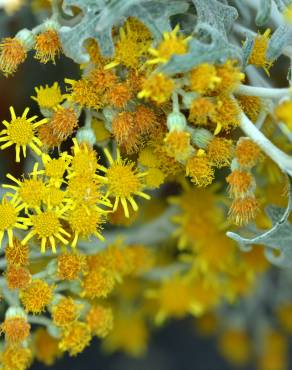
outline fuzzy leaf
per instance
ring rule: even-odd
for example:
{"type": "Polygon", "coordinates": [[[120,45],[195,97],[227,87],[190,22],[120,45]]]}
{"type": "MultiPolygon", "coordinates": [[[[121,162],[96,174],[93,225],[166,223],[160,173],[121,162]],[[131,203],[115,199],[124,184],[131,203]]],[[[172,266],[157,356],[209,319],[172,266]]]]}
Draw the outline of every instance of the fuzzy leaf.
{"type": "Polygon", "coordinates": [[[72,15],[70,7],[75,6],[82,10],[83,16],[76,24],[71,27],[62,27],[60,31],[60,35],[63,48],[65,54],[77,63],[83,63],[89,61],[89,56],[84,47],[84,42],[91,37],[97,41],[104,56],[113,56],[114,52],[114,46],[112,38],[112,27],[130,16],[136,17],[143,21],[156,38],[160,38],[162,33],[171,29],[169,20],[170,16],[179,13],[184,13],[188,8],[188,2],[176,0],[160,0],[156,1],[146,0],[64,0],[63,5],[63,10],[68,14],[72,15]]]}
{"type": "Polygon", "coordinates": [[[272,4],[272,0],[260,0],[260,3],[258,7],[258,11],[256,17],[256,24],[257,26],[261,26],[265,25],[268,21],[270,17],[271,13],[272,4]]]}
{"type": "Polygon", "coordinates": [[[158,70],[170,75],[173,74],[187,72],[199,64],[207,62],[222,62],[228,58],[232,59],[236,59],[240,62],[242,62],[242,50],[238,47],[227,42],[223,36],[214,28],[207,24],[198,24],[195,30],[198,34],[204,34],[204,38],[208,35],[211,39],[210,43],[203,42],[198,39],[192,39],[189,43],[189,52],[183,55],[174,55],[168,63],[158,68],[158,70]]]}
{"type": "Polygon", "coordinates": [[[196,8],[197,12],[198,19],[198,23],[207,23],[216,29],[226,38],[228,33],[231,29],[234,22],[238,17],[238,13],[235,7],[223,4],[216,0],[192,0],[196,8]]]}
{"type": "Polygon", "coordinates": [[[272,227],[269,231],[264,231],[256,229],[256,235],[252,237],[243,237],[236,233],[228,232],[226,235],[236,241],[245,249],[246,246],[250,246],[254,244],[260,244],[267,247],[265,253],[268,260],[272,263],[282,267],[292,266],[292,224],[287,220],[292,210],[292,197],[291,184],[290,189],[288,205],[286,209],[271,205],[267,207],[266,212],[272,222],[272,227]],[[278,252],[277,255],[273,252],[278,252]]]}
{"type": "Polygon", "coordinates": [[[273,34],[269,42],[267,53],[267,59],[270,60],[274,60],[278,58],[281,54],[282,53],[284,48],[288,46],[292,46],[292,27],[288,25],[285,24],[278,27],[276,31],[273,34]]]}

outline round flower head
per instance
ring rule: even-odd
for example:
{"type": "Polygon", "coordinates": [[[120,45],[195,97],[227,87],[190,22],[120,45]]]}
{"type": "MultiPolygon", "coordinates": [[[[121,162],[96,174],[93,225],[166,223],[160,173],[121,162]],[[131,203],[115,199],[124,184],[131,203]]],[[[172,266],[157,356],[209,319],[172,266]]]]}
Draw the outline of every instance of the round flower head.
{"type": "Polygon", "coordinates": [[[56,238],[64,244],[68,244],[68,240],[65,239],[65,237],[70,237],[70,234],[63,229],[62,225],[60,220],[65,217],[62,215],[66,212],[67,208],[64,208],[53,211],[53,210],[49,208],[46,210],[36,209],[36,214],[30,215],[26,222],[26,226],[32,226],[32,228],[26,236],[22,241],[23,244],[26,244],[31,238],[35,236],[41,240],[41,252],[44,253],[46,249],[47,242],[48,240],[52,249],[53,253],[56,253],[56,238]]]}
{"type": "Polygon", "coordinates": [[[34,167],[33,172],[31,173],[29,178],[26,178],[21,181],[17,179],[10,174],[5,175],[18,186],[12,185],[8,185],[4,184],[3,187],[14,190],[16,193],[8,195],[13,197],[11,198],[14,200],[26,211],[30,208],[36,208],[40,207],[46,188],[44,183],[42,179],[38,178],[37,171],[38,164],[36,163],[34,167]]]}
{"type": "Polygon", "coordinates": [[[7,269],[5,273],[5,277],[7,282],[7,285],[10,290],[15,289],[22,289],[26,287],[30,284],[31,280],[31,276],[30,271],[26,267],[10,265],[7,269]]]}
{"type": "Polygon", "coordinates": [[[0,328],[0,332],[2,332],[5,334],[5,338],[8,343],[11,344],[15,345],[19,344],[25,340],[29,335],[30,331],[30,325],[27,321],[25,317],[20,316],[16,315],[11,317],[6,317],[5,321],[1,324],[0,328]]]}
{"type": "Polygon", "coordinates": [[[13,38],[7,37],[9,38],[4,38],[0,45],[0,69],[6,76],[15,73],[19,65],[23,63],[27,56],[27,52],[22,41],[17,38],[13,38]]]}
{"type": "Polygon", "coordinates": [[[77,279],[82,272],[86,269],[86,263],[85,256],[75,253],[65,253],[63,254],[58,256],[57,263],[57,275],[59,279],[64,280],[73,280],[77,279]]]}
{"type": "Polygon", "coordinates": [[[112,309],[110,308],[105,307],[101,305],[93,305],[87,314],[86,317],[87,324],[88,324],[92,333],[98,337],[103,338],[107,336],[110,331],[112,331],[113,327],[113,321],[114,321],[112,309]]]}
{"type": "Polygon", "coordinates": [[[61,339],[59,344],[59,348],[63,351],[68,351],[70,356],[74,356],[81,352],[88,346],[91,339],[91,335],[89,326],[85,323],[79,321],[75,321],[64,329],[61,335],[61,339]]]}
{"type": "Polygon", "coordinates": [[[7,245],[5,249],[5,257],[8,265],[21,266],[27,266],[29,263],[29,250],[28,245],[23,245],[18,239],[14,238],[11,246],[7,245]]]}
{"type": "Polygon", "coordinates": [[[181,35],[177,36],[180,28],[178,24],[171,32],[165,32],[163,35],[163,39],[158,46],[157,49],[151,48],[147,51],[155,58],[147,61],[147,64],[151,64],[166,63],[174,55],[179,55],[186,54],[188,50],[188,41],[192,38],[190,37],[185,38],[181,35]]]}
{"type": "Polygon", "coordinates": [[[60,327],[64,327],[76,320],[79,312],[80,305],[77,305],[74,300],[70,297],[63,297],[57,304],[53,306],[52,311],[52,318],[55,325],[60,327]]]}
{"type": "Polygon", "coordinates": [[[58,32],[53,29],[49,29],[45,31],[36,36],[35,44],[35,48],[36,52],[35,57],[37,59],[42,63],[46,64],[50,61],[54,63],[55,65],[55,58],[60,55],[62,49],[58,32]]]}
{"type": "Polygon", "coordinates": [[[250,168],[254,167],[260,158],[261,153],[260,149],[257,144],[250,139],[248,138],[243,137],[238,140],[238,142],[235,151],[235,155],[237,160],[239,164],[242,168],[250,168]]]}
{"type": "Polygon", "coordinates": [[[77,115],[74,110],[75,109],[70,108],[66,108],[61,107],[57,108],[56,108],[50,121],[50,125],[51,125],[54,136],[58,137],[61,141],[65,140],[73,134],[74,130],[78,125],[78,119],[77,115]]]}
{"type": "Polygon", "coordinates": [[[0,247],[2,242],[5,231],[8,235],[9,246],[13,247],[13,229],[16,228],[26,230],[28,227],[22,224],[26,219],[17,215],[21,210],[23,206],[17,206],[14,201],[9,201],[5,197],[0,204],[0,247]]]}
{"type": "Polygon", "coordinates": [[[246,224],[255,218],[256,215],[259,209],[259,207],[258,202],[254,196],[247,196],[243,198],[238,198],[234,199],[232,203],[229,211],[229,215],[230,219],[238,225],[242,225],[246,224]]]}
{"type": "Polygon", "coordinates": [[[109,168],[99,166],[99,169],[105,173],[105,177],[98,177],[107,184],[107,192],[106,196],[110,196],[115,198],[115,204],[114,202],[113,213],[117,208],[120,202],[121,202],[126,217],[129,217],[128,202],[130,203],[134,211],[138,211],[138,205],[132,196],[137,195],[146,199],[150,199],[150,196],[146,194],[142,191],[143,187],[142,178],[148,174],[146,173],[141,173],[136,169],[134,167],[134,163],[126,161],[121,158],[119,150],[117,150],[117,157],[114,161],[108,149],[103,150],[109,162],[109,168]]]}
{"type": "Polygon", "coordinates": [[[37,155],[41,155],[41,151],[39,148],[42,144],[40,140],[35,136],[35,129],[40,126],[47,122],[47,119],[43,119],[37,122],[33,122],[38,116],[34,116],[30,118],[26,118],[30,108],[26,108],[21,117],[16,116],[15,112],[13,107],[10,107],[11,119],[10,123],[5,120],[2,122],[6,129],[3,129],[0,133],[0,142],[7,142],[4,144],[2,144],[0,148],[3,149],[7,148],[15,144],[16,152],[16,162],[20,162],[20,151],[21,147],[25,158],[26,156],[26,149],[28,145],[37,155]]]}
{"type": "Polygon", "coordinates": [[[41,109],[52,109],[58,106],[64,99],[59,85],[56,81],[50,88],[47,84],[45,87],[41,86],[39,87],[35,87],[36,96],[31,96],[32,99],[36,101],[41,109]]]}
{"type": "Polygon", "coordinates": [[[98,231],[101,227],[102,222],[103,224],[103,219],[101,211],[95,207],[93,208],[85,208],[81,205],[76,207],[68,213],[68,221],[71,229],[74,235],[73,241],[71,243],[72,247],[75,248],[77,244],[79,237],[86,238],[94,235],[101,240],[104,240],[103,236],[98,231]]]}
{"type": "Polygon", "coordinates": [[[2,369],[13,370],[23,370],[28,369],[31,364],[33,358],[32,353],[30,349],[19,346],[17,347],[11,346],[7,346],[4,350],[1,357],[1,365],[3,365],[2,369]]]}
{"type": "Polygon", "coordinates": [[[205,156],[194,156],[194,157],[188,160],[186,164],[186,175],[191,177],[191,181],[200,187],[204,187],[212,183],[212,182],[214,178],[214,171],[212,167],[211,166],[210,160],[205,156]]]}
{"type": "Polygon", "coordinates": [[[138,98],[140,99],[144,98],[148,99],[148,98],[159,104],[164,103],[169,100],[173,91],[175,87],[173,80],[161,73],[156,73],[151,76],[143,82],[142,90],[138,94],[138,98]]]}
{"type": "Polygon", "coordinates": [[[46,306],[50,303],[53,295],[53,287],[48,285],[46,282],[40,279],[36,279],[31,282],[31,284],[20,292],[20,299],[24,307],[27,312],[31,312],[34,314],[38,314],[44,311],[46,306]]]}

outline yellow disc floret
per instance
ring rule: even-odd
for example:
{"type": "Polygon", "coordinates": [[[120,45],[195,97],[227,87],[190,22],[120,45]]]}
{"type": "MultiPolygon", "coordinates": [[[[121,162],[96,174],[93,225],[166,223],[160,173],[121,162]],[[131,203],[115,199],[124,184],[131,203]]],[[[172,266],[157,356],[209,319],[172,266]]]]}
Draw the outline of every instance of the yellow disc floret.
{"type": "Polygon", "coordinates": [[[188,50],[188,42],[191,37],[184,38],[182,35],[177,35],[179,31],[179,24],[170,32],[165,32],[163,35],[163,39],[158,46],[157,49],[151,48],[150,47],[149,52],[154,58],[147,61],[147,64],[151,64],[166,63],[174,55],[179,55],[186,54],[188,50]]]}
{"type": "Polygon", "coordinates": [[[31,284],[26,288],[20,291],[20,299],[24,307],[27,312],[31,312],[34,314],[38,314],[44,311],[46,306],[50,303],[53,295],[53,287],[48,285],[46,282],[40,279],[36,279],[31,282],[31,284]]]}
{"type": "Polygon", "coordinates": [[[88,346],[91,339],[90,329],[87,324],[79,321],[75,321],[70,325],[67,326],[62,333],[61,340],[59,344],[59,348],[63,351],[68,351],[70,356],[74,356],[83,351],[86,346],[88,346]]]}

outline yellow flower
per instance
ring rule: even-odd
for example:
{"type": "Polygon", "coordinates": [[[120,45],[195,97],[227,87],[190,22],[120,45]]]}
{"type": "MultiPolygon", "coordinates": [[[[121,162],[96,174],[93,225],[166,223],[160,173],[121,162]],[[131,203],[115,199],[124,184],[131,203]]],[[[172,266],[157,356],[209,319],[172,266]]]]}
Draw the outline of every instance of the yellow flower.
{"type": "Polygon", "coordinates": [[[188,37],[184,38],[183,36],[177,34],[180,28],[178,24],[171,32],[165,32],[163,35],[163,39],[158,46],[157,49],[151,48],[147,51],[154,57],[154,59],[148,60],[146,64],[151,64],[166,63],[174,55],[179,55],[186,54],[188,50],[188,42],[192,37],[188,37]]]}
{"type": "Polygon", "coordinates": [[[0,204],[0,246],[1,246],[3,238],[5,231],[8,234],[9,246],[13,247],[13,229],[16,228],[26,230],[27,226],[22,223],[27,221],[26,219],[17,215],[21,210],[23,206],[17,206],[14,201],[9,201],[5,197],[0,204]]]}
{"type": "Polygon", "coordinates": [[[65,237],[70,237],[70,234],[63,228],[60,220],[64,218],[64,214],[68,207],[56,210],[55,211],[48,207],[47,210],[36,209],[36,214],[29,215],[28,219],[26,219],[25,224],[28,226],[32,226],[32,228],[22,241],[22,244],[26,244],[32,237],[37,236],[37,238],[41,240],[41,252],[44,253],[46,249],[47,242],[48,240],[52,249],[53,253],[56,253],[56,242],[55,237],[59,240],[64,244],[68,244],[68,240],[65,239],[65,237]]]}
{"type": "Polygon", "coordinates": [[[57,263],[57,277],[62,280],[69,280],[69,281],[77,279],[81,273],[85,271],[87,264],[86,266],[86,261],[85,256],[80,254],[74,253],[65,253],[63,254],[58,256],[57,263]]]}
{"type": "Polygon", "coordinates": [[[145,55],[149,47],[151,40],[151,35],[150,33],[143,23],[139,22],[138,20],[134,22],[128,18],[123,28],[122,26],[119,30],[119,38],[115,46],[115,55],[114,60],[105,66],[105,69],[110,69],[115,67],[120,64],[132,69],[136,70],[140,66],[141,62],[141,58],[145,55]],[[138,29],[134,30],[136,29],[138,25],[138,29]]]}
{"type": "Polygon", "coordinates": [[[101,225],[103,222],[102,211],[95,207],[90,207],[92,208],[87,207],[86,210],[81,204],[69,212],[67,218],[71,229],[74,236],[73,240],[71,243],[72,248],[76,247],[79,237],[84,238],[88,238],[94,235],[100,240],[104,240],[103,236],[99,232],[101,225]]]}
{"type": "Polygon", "coordinates": [[[12,245],[10,245],[6,246],[5,253],[5,257],[8,265],[21,266],[27,266],[29,263],[29,250],[28,245],[22,245],[20,241],[14,237],[12,245]]]}
{"type": "Polygon", "coordinates": [[[119,203],[121,202],[126,217],[129,218],[128,202],[130,203],[134,211],[138,211],[138,206],[133,196],[137,195],[145,199],[149,200],[151,197],[142,191],[143,187],[142,178],[148,174],[146,173],[141,173],[134,167],[134,163],[121,158],[119,149],[117,149],[115,161],[107,148],[104,152],[109,162],[110,167],[99,166],[100,170],[105,173],[105,177],[98,177],[107,184],[107,192],[106,196],[114,197],[115,200],[113,208],[113,212],[117,210],[119,203]]]}
{"type": "Polygon", "coordinates": [[[55,58],[60,55],[62,48],[58,32],[53,29],[48,29],[36,36],[35,45],[34,47],[36,51],[35,58],[39,60],[40,62],[45,64],[51,61],[55,64],[55,58]]]}
{"type": "Polygon", "coordinates": [[[73,322],[77,319],[79,312],[79,311],[82,306],[75,303],[75,301],[70,297],[62,297],[58,303],[52,307],[52,318],[55,325],[60,327],[64,327],[73,322]]]}
{"type": "Polygon", "coordinates": [[[41,86],[39,87],[35,87],[36,96],[31,96],[32,99],[36,101],[41,109],[52,109],[56,107],[60,104],[61,104],[64,99],[59,85],[56,81],[50,88],[47,84],[45,87],[41,86]]]}
{"type": "Polygon", "coordinates": [[[7,128],[0,132],[0,142],[7,142],[1,145],[0,149],[4,149],[14,145],[16,146],[16,162],[20,162],[20,149],[22,148],[24,157],[26,157],[26,147],[28,146],[38,155],[42,154],[39,148],[42,144],[40,140],[35,136],[35,129],[41,125],[47,122],[47,119],[43,119],[37,122],[32,123],[38,116],[34,116],[30,118],[26,118],[29,111],[27,107],[21,117],[16,116],[15,112],[13,107],[10,107],[11,121],[7,122],[5,119],[2,123],[7,128]]]}
{"type": "Polygon", "coordinates": [[[46,188],[45,183],[38,177],[36,172],[38,163],[36,164],[32,173],[31,173],[29,178],[24,179],[20,181],[10,174],[5,175],[18,186],[4,184],[3,187],[14,190],[15,194],[7,193],[7,195],[12,196],[12,200],[16,202],[20,207],[25,209],[26,213],[29,208],[36,208],[40,207],[42,201],[45,194],[46,188]]]}
{"type": "Polygon", "coordinates": [[[91,339],[91,335],[89,326],[85,322],[76,321],[65,327],[61,335],[61,339],[59,344],[59,348],[63,351],[68,351],[70,356],[74,356],[81,352],[88,346],[91,339]]]}
{"type": "Polygon", "coordinates": [[[13,38],[7,37],[9,38],[4,38],[0,45],[0,70],[4,73],[5,77],[17,71],[18,66],[24,62],[27,56],[27,51],[24,46],[23,42],[17,38],[13,38]]]}
{"type": "Polygon", "coordinates": [[[100,338],[104,338],[113,330],[114,320],[112,309],[101,305],[93,305],[87,314],[86,317],[87,324],[88,324],[92,333],[93,334],[100,338]]]}
{"type": "Polygon", "coordinates": [[[214,179],[214,171],[211,165],[211,163],[209,159],[205,156],[195,156],[193,157],[187,161],[186,166],[186,175],[191,177],[191,181],[200,187],[202,186],[204,187],[212,183],[214,179]]]}
{"type": "Polygon", "coordinates": [[[246,224],[252,220],[254,220],[256,215],[259,210],[259,206],[258,202],[254,196],[247,196],[243,198],[238,198],[234,199],[231,205],[229,212],[229,218],[236,224],[240,226],[244,224],[246,224]]]}
{"type": "Polygon", "coordinates": [[[282,121],[286,124],[290,131],[292,131],[292,101],[290,100],[286,100],[277,106],[275,110],[275,115],[278,120],[282,121]]]}
{"type": "Polygon", "coordinates": [[[175,85],[172,79],[166,76],[162,73],[156,73],[151,76],[143,82],[142,90],[138,94],[139,99],[145,98],[149,98],[155,102],[161,104],[169,100],[174,89],[175,85]]]}
{"type": "Polygon", "coordinates": [[[205,63],[199,65],[192,70],[190,74],[190,86],[191,90],[196,92],[200,94],[205,94],[211,91],[221,82],[221,78],[217,76],[217,72],[215,66],[211,64],[205,63]]]}
{"type": "Polygon", "coordinates": [[[145,321],[142,316],[136,313],[132,314],[131,313],[125,314],[120,313],[115,316],[114,328],[105,339],[103,343],[105,350],[112,352],[112,351],[121,350],[132,356],[138,357],[145,353],[149,335],[145,321]]]}
{"type": "Polygon", "coordinates": [[[48,177],[49,181],[49,183],[57,187],[59,187],[63,182],[63,177],[66,171],[69,167],[71,161],[71,157],[66,153],[68,152],[62,152],[59,158],[51,158],[49,154],[44,154],[42,157],[42,161],[44,165],[45,169],[37,172],[40,174],[44,174],[48,177]]]}
{"type": "Polygon", "coordinates": [[[266,54],[270,37],[271,31],[272,30],[268,29],[263,33],[265,34],[259,34],[255,37],[254,42],[253,48],[248,60],[248,64],[249,63],[256,66],[256,67],[260,67],[264,68],[265,72],[269,75],[269,69],[270,69],[272,65],[272,61],[268,61],[266,58],[266,54]]]}
{"type": "Polygon", "coordinates": [[[20,292],[20,299],[24,307],[27,312],[31,312],[34,314],[38,314],[44,311],[46,306],[50,303],[53,296],[53,286],[49,286],[46,282],[40,279],[36,279],[31,282],[31,284],[20,292]]]}
{"type": "Polygon", "coordinates": [[[4,322],[1,324],[0,328],[0,332],[3,332],[5,335],[5,339],[9,344],[18,345],[22,342],[29,336],[30,332],[30,325],[27,321],[25,317],[18,315],[19,316],[6,317],[4,322]]]}
{"type": "Polygon", "coordinates": [[[1,365],[3,365],[3,369],[8,370],[22,370],[27,369],[30,367],[33,357],[32,353],[30,349],[21,347],[7,346],[4,350],[1,357],[1,365]]]}
{"type": "Polygon", "coordinates": [[[158,312],[155,319],[158,324],[162,324],[166,318],[171,317],[181,318],[187,315],[191,310],[191,306],[193,298],[192,288],[191,284],[180,276],[175,276],[161,283],[161,285],[158,290],[149,290],[147,293],[148,298],[156,299],[158,306],[158,312]]]}

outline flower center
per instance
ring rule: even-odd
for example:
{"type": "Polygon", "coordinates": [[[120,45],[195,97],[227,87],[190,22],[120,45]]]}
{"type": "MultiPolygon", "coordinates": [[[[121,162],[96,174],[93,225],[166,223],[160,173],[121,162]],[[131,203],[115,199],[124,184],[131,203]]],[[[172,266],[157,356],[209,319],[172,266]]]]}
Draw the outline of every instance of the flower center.
{"type": "Polygon", "coordinates": [[[141,185],[139,179],[132,169],[132,165],[128,164],[121,163],[117,163],[110,168],[107,173],[108,180],[109,190],[113,196],[120,197],[127,197],[140,190],[141,185]]]}
{"type": "Polygon", "coordinates": [[[37,235],[42,238],[46,238],[52,236],[53,236],[58,233],[61,226],[60,222],[56,214],[52,212],[48,211],[34,216],[32,218],[33,223],[33,227],[37,235]]]}
{"type": "Polygon", "coordinates": [[[16,144],[19,145],[25,145],[29,144],[32,140],[34,135],[32,126],[30,122],[29,122],[24,118],[19,117],[14,120],[12,120],[7,130],[8,131],[8,135],[11,141],[16,144]]]}
{"type": "Polygon", "coordinates": [[[34,207],[35,206],[39,206],[42,199],[45,188],[45,186],[42,181],[37,180],[33,179],[29,179],[24,181],[19,191],[19,194],[23,201],[27,205],[34,207]]]}
{"type": "Polygon", "coordinates": [[[3,231],[8,229],[12,227],[17,221],[17,212],[14,207],[14,206],[9,203],[2,203],[4,204],[0,204],[0,230],[3,231]]]}

